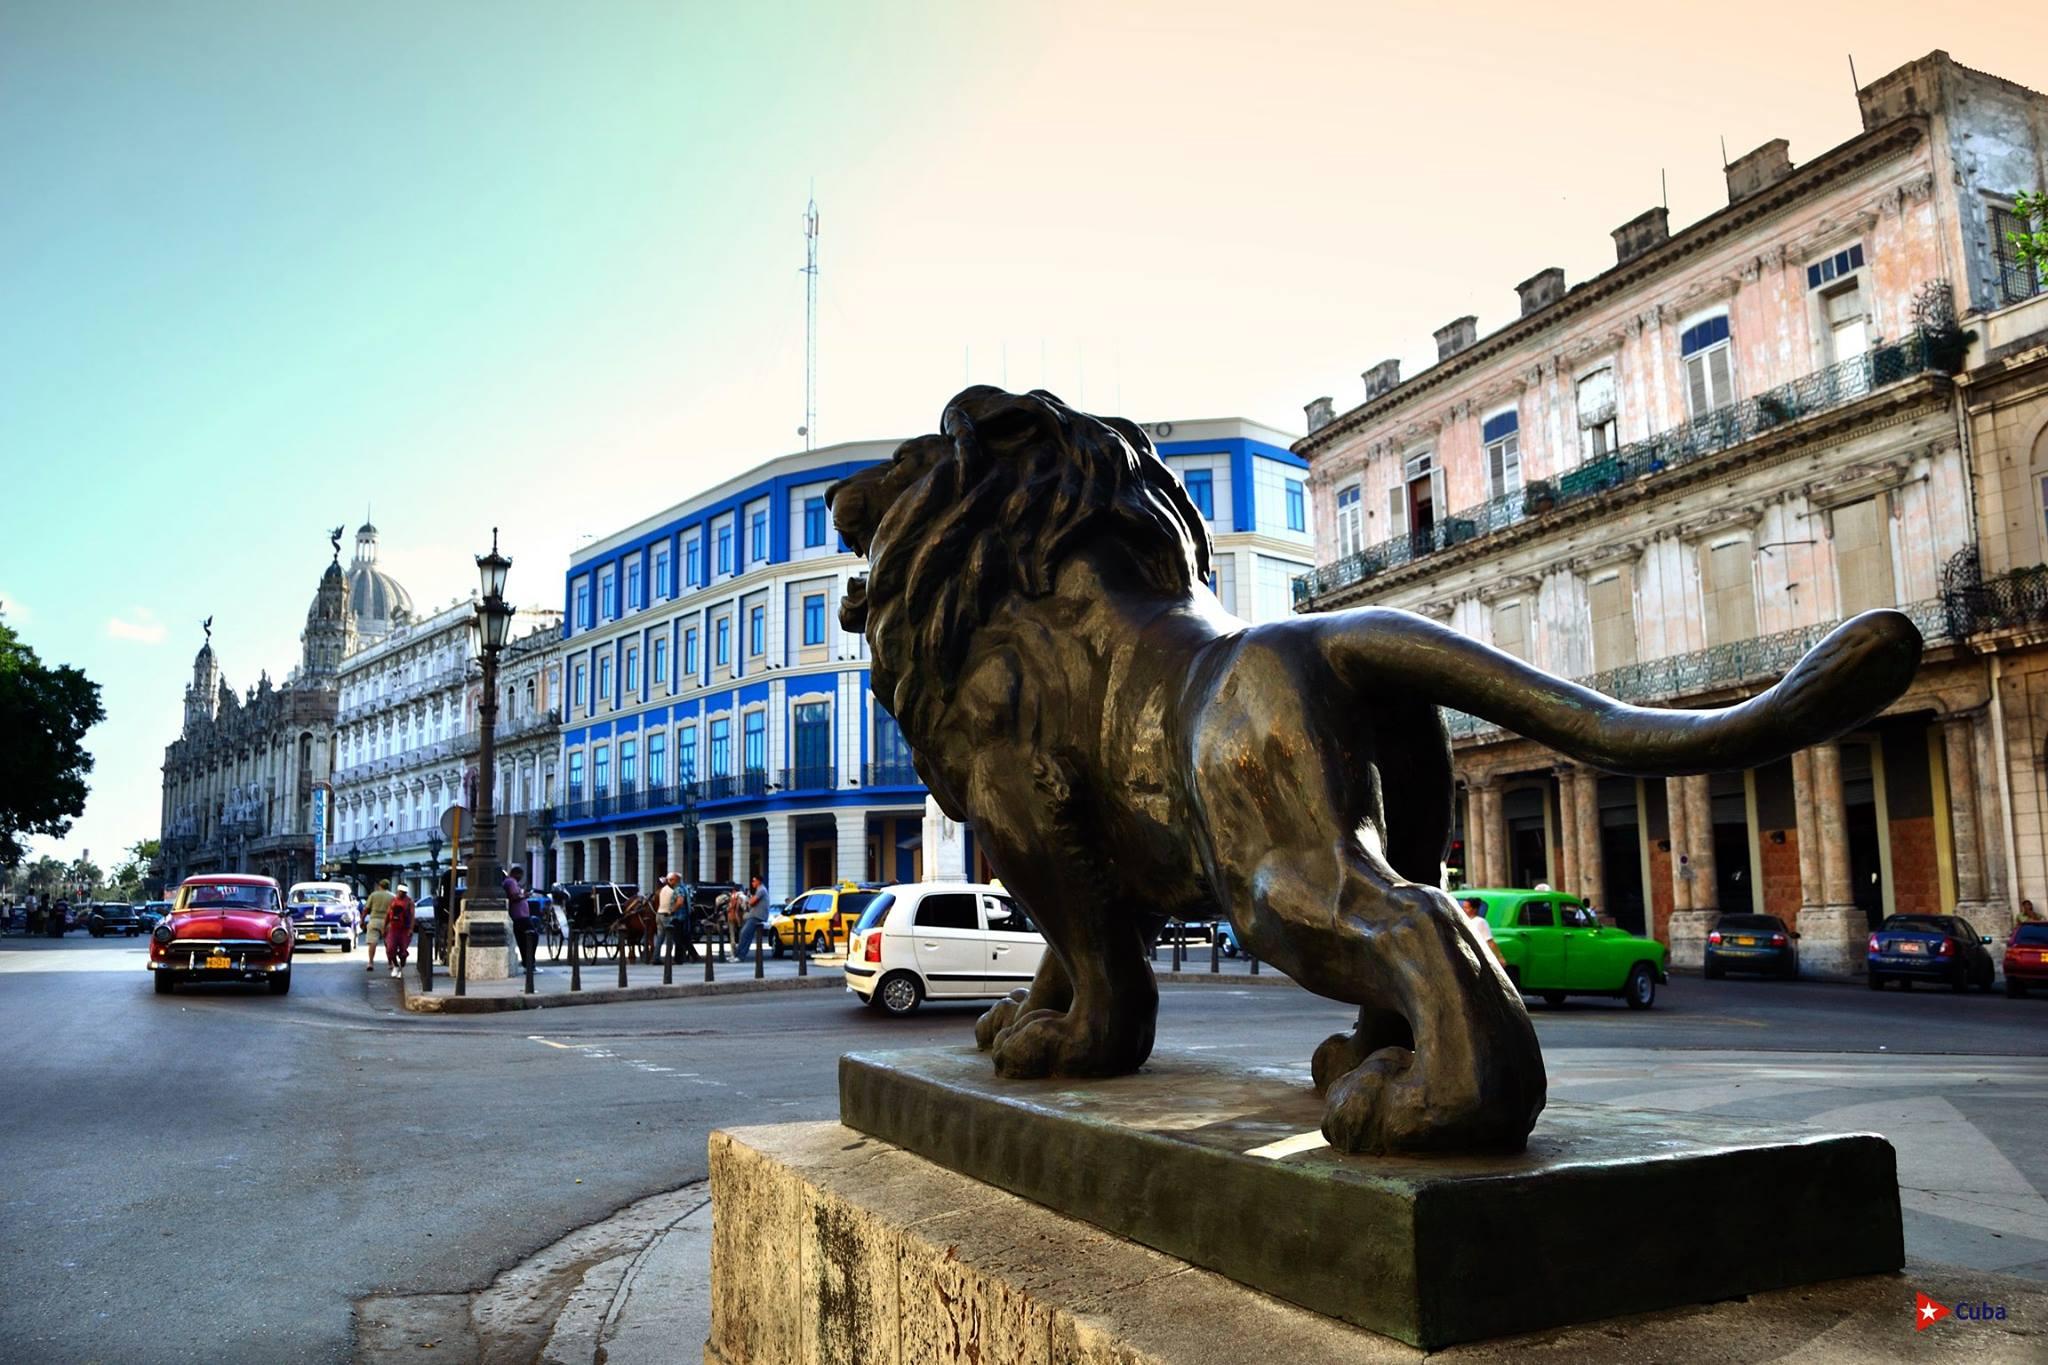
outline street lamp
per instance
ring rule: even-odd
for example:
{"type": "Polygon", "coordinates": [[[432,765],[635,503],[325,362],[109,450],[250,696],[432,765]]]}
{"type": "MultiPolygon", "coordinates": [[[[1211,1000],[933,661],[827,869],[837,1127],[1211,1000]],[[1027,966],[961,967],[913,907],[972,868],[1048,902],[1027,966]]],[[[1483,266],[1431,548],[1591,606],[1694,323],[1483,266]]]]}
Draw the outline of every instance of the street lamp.
{"type": "Polygon", "coordinates": [[[553,806],[543,806],[539,814],[536,833],[543,847],[542,880],[546,887],[551,887],[557,880],[552,861],[552,847],[556,836],[553,806]]]}
{"type": "Polygon", "coordinates": [[[353,844],[349,850],[347,867],[352,884],[354,884],[359,897],[365,894],[362,873],[360,844],[353,844]]]}
{"type": "MultiPolygon", "coordinates": [[[[498,845],[494,807],[498,656],[506,644],[514,609],[504,600],[503,592],[511,561],[499,553],[496,527],[490,553],[476,556],[482,594],[476,608],[482,672],[479,718],[478,768],[474,818],[475,846],[486,865],[495,870],[498,845]]],[[[463,922],[470,948],[493,950],[486,958],[469,962],[466,969],[469,979],[493,979],[507,974],[506,948],[510,942],[510,921],[502,894],[492,894],[498,880],[494,870],[481,880],[473,874],[463,913],[463,922]]]]}

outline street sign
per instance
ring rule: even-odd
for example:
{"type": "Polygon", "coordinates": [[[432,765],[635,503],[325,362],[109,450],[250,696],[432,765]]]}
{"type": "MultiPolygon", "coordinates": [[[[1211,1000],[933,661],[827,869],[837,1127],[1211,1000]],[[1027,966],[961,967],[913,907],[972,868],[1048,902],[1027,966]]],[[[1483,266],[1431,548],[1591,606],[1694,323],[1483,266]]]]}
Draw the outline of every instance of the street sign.
{"type": "Polygon", "coordinates": [[[449,806],[440,817],[440,828],[444,837],[452,847],[459,843],[461,830],[467,815],[465,808],[459,803],[449,806]]]}

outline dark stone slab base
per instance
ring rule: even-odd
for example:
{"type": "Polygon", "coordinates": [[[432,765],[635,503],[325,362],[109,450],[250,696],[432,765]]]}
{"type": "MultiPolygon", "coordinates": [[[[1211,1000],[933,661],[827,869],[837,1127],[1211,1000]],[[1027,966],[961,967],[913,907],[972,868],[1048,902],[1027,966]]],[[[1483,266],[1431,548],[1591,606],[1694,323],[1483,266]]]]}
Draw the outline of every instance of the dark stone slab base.
{"type": "Polygon", "coordinates": [[[1304,1068],[1242,1068],[1196,1054],[1161,1052],[1137,1075],[1101,1080],[1003,1081],[972,1047],[845,1055],[839,1068],[842,1122],[939,1164],[1297,1304],[1425,1348],[1901,1268],[1904,1258],[1894,1150],[1878,1135],[1835,1135],[1707,1117],[1554,1102],[1545,1112],[1522,1155],[1375,1159],[1341,1155],[1320,1143],[1321,1106],[1304,1068]]]}

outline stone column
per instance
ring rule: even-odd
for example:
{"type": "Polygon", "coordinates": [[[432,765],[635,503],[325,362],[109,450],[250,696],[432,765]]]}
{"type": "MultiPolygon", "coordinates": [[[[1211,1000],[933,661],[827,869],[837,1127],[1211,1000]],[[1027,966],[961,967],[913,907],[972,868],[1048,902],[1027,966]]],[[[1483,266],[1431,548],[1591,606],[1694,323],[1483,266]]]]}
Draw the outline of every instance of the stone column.
{"type": "Polygon", "coordinates": [[[609,838],[611,859],[608,877],[609,881],[616,884],[626,884],[631,876],[631,852],[635,837],[628,834],[615,834],[609,838]]]}
{"type": "Polygon", "coordinates": [[[637,835],[637,863],[635,868],[633,885],[643,893],[650,891],[654,884],[656,873],[655,836],[652,829],[637,835]]]}
{"type": "Polygon", "coordinates": [[[1599,772],[1591,769],[1580,769],[1576,786],[1578,796],[1576,816],[1578,835],[1579,882],[1574,891],[1604,914],[1608,911],[1604,879],[1604,867],[1598,797],[1599,772]]]}
{"type": "Polygon", "coordinates": [[[1821,876],[1821,905],[1802,911],[1799,942],[1800,970],[1805,975],[1830,979],[1852,979],[1866,972],[1867,919],[1853,902],[1839,746],[1829,742],[1811,749],[1812,786],[1821,876]]]}
{"type": "Polygon", "coordinates": [[[2006,926],[1996,907],[1987,902],[1979,815],[1976,803],[1977,782],[1975,772],[1972,729],[1969,717],[1945,717],[1941,722],[1947,780],[1956,889],[1955,913],[1970,922],[1979,934],[1998,935],[2006,926]]]}
{"type": "Polygon", "coordinates": [[[933,798],[926,796],[923,828],[923,874],[926,881],[960,881],[965,879],[965,844],[962,827],[943,813],[933,798]]]}
{"type": "Polygon", "coordinates": [[[1696,777],[1667,778],[1667,805],[1671,842],[1674,910],[1667,924],[1670,967],[1698,969],[1703,964],[1705,940],[1718,918],[1713,879],[1710,809],[1704,803],[1704,779],[1696,777]],[[1704,842],[1709,850],[1703,862],[1699,852],[1704,842]]]}
{"type": "MultiPolygon", "coordinates": [[[[836,866],[838,880],[858,882],[866,879],[867,814],[864,808],[841,808],[835,812],[836,828],[836,866]]],[[[884,880],[888,880],[885,870],[884,880]]]]}
{"type": "Polygon", "coordinates": [[[1503,791],[1496,780],[1484,789],[1485,805],[1484,828],[1489,867],[1487,885],[1495,887],[1508,887],[1511,877],[1511,847],[1504,823],[1503,806],[1503,791]]]}
{"type": "Polygon", "coordinates": [[[1793,927],[1799,928],[1809,910],[1817,908],[1824,903],[1820,847],[1821,842],[1815,798],[1812,750],[1800,750],[1791,757],[1793,778],[1795,819],[1800,882],[1800,908],[1793,927]]]}
{"type": "Polygon", "coordinates": [[[770,901],[792,899],[806,888],[799,885],[799,874],[793,817],[777,813],[767,817],[767,880],[770,901]]]}
{"type": "Polygon", "coordinates": [[[1672,880],[1673,916],[1691,911],[1693,907],[1691,879],[1684,875],[1690,865],[1685,856],[1689,845],[1683,785],[1685,779],[1677,777],[1665,778],[1668,841],[1670,849],[1669,862],[1672,880]]]}
{"type": "Polygon", "coordinates": [[[1483,790],[1481,782],[1475,777],[1467,780],[1463,826],[1464,846],[1464,873],[1467,886],[1489,886],[1486,869],[1486,842],[1483,815],[1483,790]]]}
{"type": "Polygon", "coordinates": [[[1577,810],[1578,771],[1575,766],[1565,765],[1553,770],[1558,796],[1554,828],[1555,838],[1556,865],[1550,869],[1553,888],[1561,893],[1578,894],[1580,877],[1578,851],[1577,810]]]}
{"type": "Polygon", "coordinates": [[[2002,756],[1996,752],[1991,727],[1985,713],[1981,709],[1972,721],[1974,772],[1977,780],[1976,799],[1986,897],[1995,909],[2001,928],[2009,926],[2017,909],[2016,893],[2008,886],[2008,870],[2006,862],[2006,820],[1998,776],[2002,756]]]}

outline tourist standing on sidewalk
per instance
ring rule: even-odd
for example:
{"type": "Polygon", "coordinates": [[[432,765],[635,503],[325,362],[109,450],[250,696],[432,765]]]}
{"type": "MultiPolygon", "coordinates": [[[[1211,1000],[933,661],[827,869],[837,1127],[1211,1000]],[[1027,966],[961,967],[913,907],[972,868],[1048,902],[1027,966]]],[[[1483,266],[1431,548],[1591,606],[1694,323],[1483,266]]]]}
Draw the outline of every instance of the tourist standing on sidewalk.
{"type": "Polygon", "coordinates": [[[401,978],[405,969],[416,919],[416,909],[407,889],[401,886],[394,895],[389,906],[385,931],[386,958],[391,964],[391,978],[401,978]]]}
{"type": "Polygon", "coordinates": [[[679,873],[671,871],[660,881],[656,897],[656,944],[667,945],[675,926],[674,918],[678,896],[679,873]]]}
{"type": "Polygon", "coordinates": [[[750,880],[746,901],[746,916],[740,930],[736,948],[737,956],[743,961],[751,951],[755,939],[765,926],[769,914],[767,892],[764,881],[758,876],[753,876],[750,880]]]}
{"type": "Polygon", "coordinates": [[[502,887],[515,940],[519,953],[522,971],[531,964],[534,948],[529,900],[523,888],[516,868],[505,868],[502,887]]]}
{"type": "Polygon", "coordinates": [[[374,971],[375,956],[379,946],[384,940],[391,905],[394,898],[390,889],[390,880],[380,879],[366,906],[366,972],[374,971]]]}

